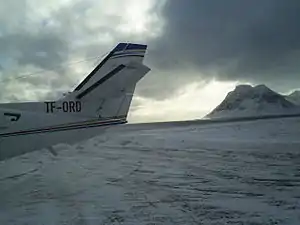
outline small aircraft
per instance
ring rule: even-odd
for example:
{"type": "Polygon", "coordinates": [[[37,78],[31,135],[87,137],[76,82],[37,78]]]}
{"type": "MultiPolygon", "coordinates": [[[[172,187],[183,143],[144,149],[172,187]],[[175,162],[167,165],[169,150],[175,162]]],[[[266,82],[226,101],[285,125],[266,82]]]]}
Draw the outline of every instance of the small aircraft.
{"type": "Polygon", "coordinates": [[[143,64],[143,60],[147,49],[147,45],[128,43],[119,43],[94,69],[75,89],[56,101],[36,102],[6,103],[0,104],[0,161],[21,155],[30,152],[47,148],[54,154],[56,153],[52,147],[57,144],[64,143],[71,144],[103,133],[108,127],[127,123],[127,117],[131,102],[137,82],[145,76],[151,69],[143,64]]]}

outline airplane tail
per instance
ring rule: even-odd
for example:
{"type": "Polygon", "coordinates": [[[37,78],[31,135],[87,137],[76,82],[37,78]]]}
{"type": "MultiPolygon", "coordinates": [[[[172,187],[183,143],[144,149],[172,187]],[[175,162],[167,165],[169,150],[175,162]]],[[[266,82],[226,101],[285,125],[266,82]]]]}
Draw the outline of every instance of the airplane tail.
{"type": "Polygon", "coordinates": [[[109,119],[122,119],[126,120],[130,106],[137,82],[145,76],[150,70],[147,66],[143,65],[143,61],[147,47],[146,45],[126,43],[119,43],[100,63],[75,89],[59,101],[61,101],[63,107],[68,108],[68,111],[76,116],[109,119]]]}

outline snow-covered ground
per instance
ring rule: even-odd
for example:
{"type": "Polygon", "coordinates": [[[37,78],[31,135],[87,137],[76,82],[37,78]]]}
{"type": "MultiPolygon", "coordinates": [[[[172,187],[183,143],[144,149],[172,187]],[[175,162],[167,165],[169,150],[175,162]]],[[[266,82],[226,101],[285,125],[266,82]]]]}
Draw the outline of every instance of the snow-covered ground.
{"type": "Polygon", "coordinates": [[[0,164],[0,224],[122,224],[291,224],[300,224],[300,118],[287,118],[270,120],[207,125],[169,126],[156,128],[144,126],[122,126],[110,129],[106,134],[72,146],[57,145],[59,156],[55,157],[44,151],[28,154],[0,164]]]}

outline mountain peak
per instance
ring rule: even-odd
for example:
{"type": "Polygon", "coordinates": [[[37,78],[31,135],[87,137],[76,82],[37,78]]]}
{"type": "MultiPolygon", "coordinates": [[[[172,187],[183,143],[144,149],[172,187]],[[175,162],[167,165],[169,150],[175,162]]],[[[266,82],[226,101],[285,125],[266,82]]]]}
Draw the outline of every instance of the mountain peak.
{"type": "Polygon", "coordinates": [[[247,95],[255,93],[260,94],[267,94],[265,93],[273,94],[277,94],[277,93],[273,91],[265,85],[261,84],[261,85],[254,86],[254,87],[250,85],[239,85],[235,87],[234,91],[228,92],[232,95],[247,95]]]}
{"type": "Polygon", "coordinates": [[[289,95],[290,96],[295,96],[300,97],[300,90],[296,90],[289,95]]]}
{"type": "Polygon", "coordinates": [[[299,105],[300,107],[300,90],[295,90],[297,91],[292,92],[290,95],[286,96],[286,99],[296,105],[299,105]]]}
{"type": "Polygon", "coordinates": [[[265,85],[262,84],[258,85],[252,88],[255,90],[263,92],[271,92],[269,91],[274,92],[272,90],[265,85]]]}
{"type": "Polygon", "coordinates": [[[269,88],[265,85],[261,84],[256,86],[246,85],[239,85],[232,91],[228,93],[228,94],[221,104],[214,109],[207,117],[230,117],[249,116],[253,116],[281,113],[285,113],[293,110],[297,108],[297,106],[291,102],[285,99],[285,97],[275,92],[269,88]]]}
{"type": "Polygon", "coordinates": [[[254,88],[250,85],[244,84],[240,85],[237,85],[235,88],[235,90],[246,90],[254,88]]]}

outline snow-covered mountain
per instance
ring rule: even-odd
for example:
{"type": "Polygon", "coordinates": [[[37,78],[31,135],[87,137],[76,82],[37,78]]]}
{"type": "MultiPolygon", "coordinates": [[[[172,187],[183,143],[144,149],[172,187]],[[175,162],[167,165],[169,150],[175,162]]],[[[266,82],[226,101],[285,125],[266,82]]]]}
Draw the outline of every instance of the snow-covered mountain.
{"type": "Polygon", "coordinates": [[[256,116],[267,115],[273,115],[295,113],[299,112],[299,106],[288,100],[283,96],[275,92],[264,85],[258,85],[253,87],[250,85],[239,85],[232,91],[228,93],[226,97],[221,104],[216,107],[213,111],[206,116],[208,118],[217,118],[240,117],[256,116]]]}
{"type": "Polygon", "coordinates": [[[300,106],[300,91],[298,90],[296,91],[295,91],[289,95],[285,97],[286,99],[296,105],[300,106]]]}

